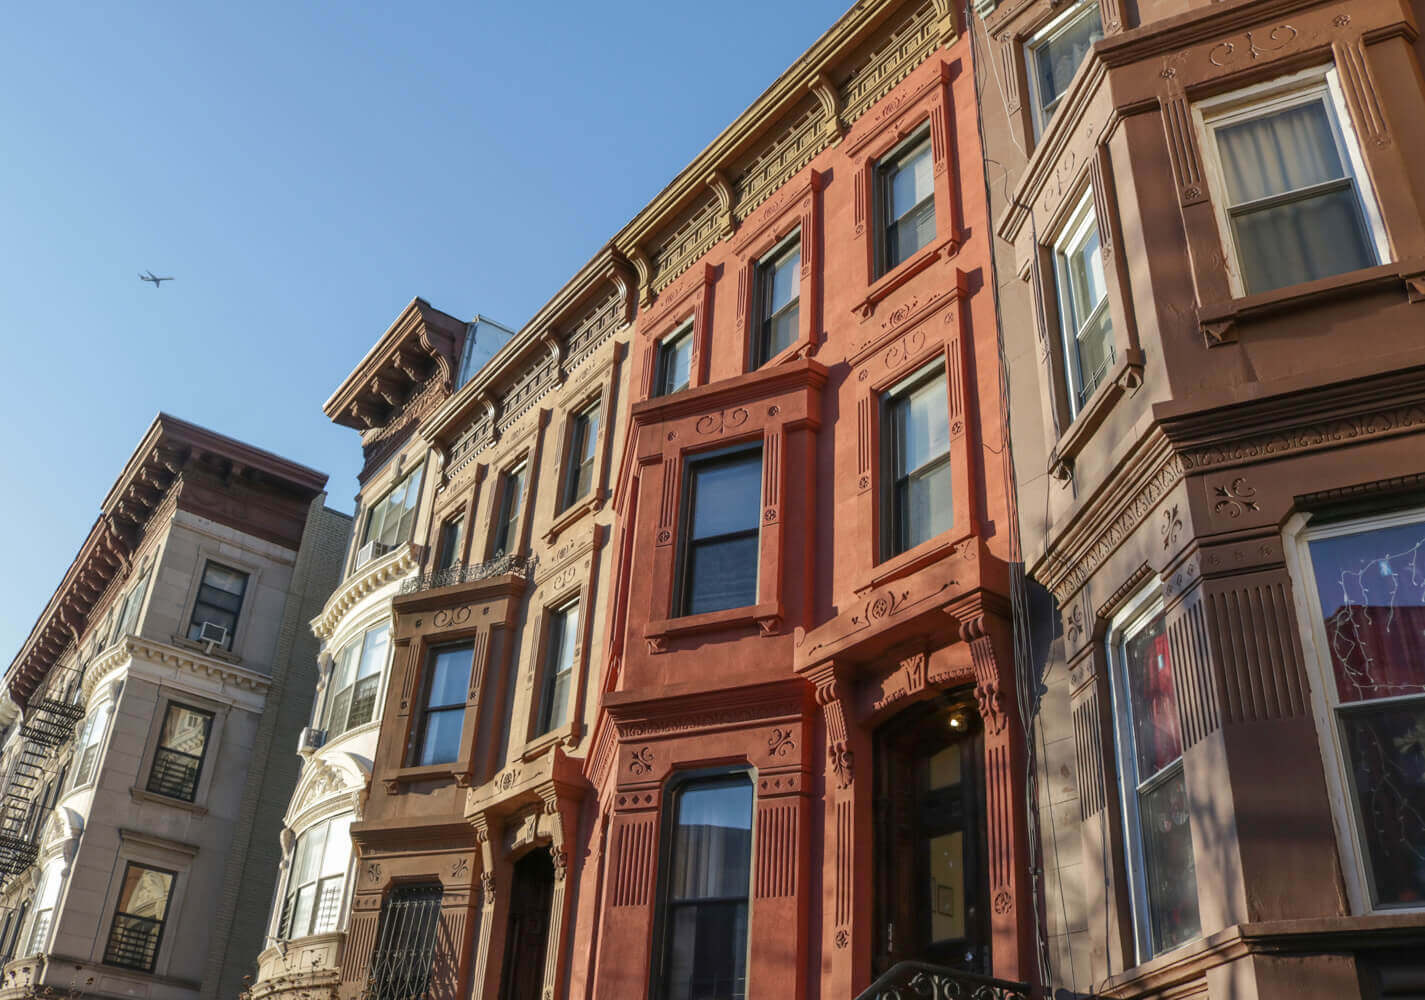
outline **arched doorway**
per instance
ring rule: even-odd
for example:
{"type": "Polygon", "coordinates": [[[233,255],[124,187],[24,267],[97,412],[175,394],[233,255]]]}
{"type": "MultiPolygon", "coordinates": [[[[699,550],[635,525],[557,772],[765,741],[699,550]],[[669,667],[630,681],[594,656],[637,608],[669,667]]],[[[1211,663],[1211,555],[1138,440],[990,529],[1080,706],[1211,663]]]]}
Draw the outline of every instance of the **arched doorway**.
{"type": "Polygon", "coordinates": [[[875,765],[873,814],[876,882],[873,972],[879,974],[898,961],[917,960],[973,972],[984,972],[989,966],[983,783],[983,743],[980,721],[968,694],[944,694],[903,711],[879,727],[874,736],[875,765]]]}
{"type": "Polygon", "coordinates": [[[548,850],[537,846],[514,863],[504,962],[500,995],[501,1000],[541,1000],[546,958],[546,950],[554,884],[554,872],[552,860],[548,850]]]}

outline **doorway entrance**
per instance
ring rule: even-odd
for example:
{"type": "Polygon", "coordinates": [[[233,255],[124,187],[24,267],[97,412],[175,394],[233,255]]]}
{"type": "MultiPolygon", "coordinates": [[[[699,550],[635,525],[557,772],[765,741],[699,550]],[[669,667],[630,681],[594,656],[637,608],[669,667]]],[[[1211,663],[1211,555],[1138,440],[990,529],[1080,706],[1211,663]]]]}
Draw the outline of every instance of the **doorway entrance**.
{"type": "Polygon", "coordinates": [[[969,697],[945,695],[912,707],[882,725],[874,736],[874,848],[876,876],[874,974],[879,975],[898,961],[915,960],[982,974],[989,967],[983,810],[983,739],[978,715],[969,697]]]}
{"type": "Polygon", "coordinates": [[[550,914],[553,896],[554,874],[552,859],[548,851],[537,847],[527,853],[514,864],[504,962],[500,995],[501,1000],[541,1000],[550,914]]]}

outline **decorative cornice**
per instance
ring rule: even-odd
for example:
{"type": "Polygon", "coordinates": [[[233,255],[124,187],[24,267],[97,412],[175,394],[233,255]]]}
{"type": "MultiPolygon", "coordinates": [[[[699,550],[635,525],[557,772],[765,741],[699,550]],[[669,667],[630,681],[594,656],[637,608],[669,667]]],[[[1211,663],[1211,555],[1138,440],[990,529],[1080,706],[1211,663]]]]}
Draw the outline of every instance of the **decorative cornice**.
{"type": "Polygon", "coordinates": [[[324,641],[330,638],[345,615],[355,604],[374,591],[406,576],[418,568],[419,558],[415,545],[407,543],[396,550],[365,564],[339,585],[325,604],[321,613],[309,623],[314,635],[324,641]]]}
{"type": "Polygon", "coordinates": [[[139,660],[199,676],[264,696],[271,686],[271,677],[198,651],[159,641],[131,635],[121,638],[92,663],[85,676],[81,689],[85,702],[97,687],[113,673],[131,660],[139,660]]]}

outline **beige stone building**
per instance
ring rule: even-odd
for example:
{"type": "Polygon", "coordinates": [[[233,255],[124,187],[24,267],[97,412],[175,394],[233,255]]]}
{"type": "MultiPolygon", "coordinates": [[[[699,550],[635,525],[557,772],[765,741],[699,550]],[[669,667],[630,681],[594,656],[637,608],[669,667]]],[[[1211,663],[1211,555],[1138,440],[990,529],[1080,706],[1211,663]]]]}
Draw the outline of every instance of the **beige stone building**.
{"type": "Polygon", "coordinates": [[[275,828],[297,772],[291,747],[308,711],[317,648],[304,624],[320,608],[337,577],[351,519],[324,508],[325,475],[161,413],[124,466],[84,544],[5,674],[4,794],[0,802],[0,954],[5,963],[0,995],[20,996],[45,987],[92,996],[192,1000],[236,996],[247,957],[257,950],[278,858],[260,832],[275,828]]]}

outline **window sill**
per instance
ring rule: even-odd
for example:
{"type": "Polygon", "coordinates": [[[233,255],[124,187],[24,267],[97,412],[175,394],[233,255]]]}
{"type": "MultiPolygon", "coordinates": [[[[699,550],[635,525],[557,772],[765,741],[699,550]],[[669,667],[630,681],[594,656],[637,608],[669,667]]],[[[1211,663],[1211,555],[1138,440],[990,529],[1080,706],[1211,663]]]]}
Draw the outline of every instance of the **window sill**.
{"type": "Polygon", "coordinates": [[[577,727],[573,721],[562,726],[528,740],[520,752],[521,760],[528,762],[546,754],[556,745],[563,743],[568,750],[577,744],[579,735],[577,727]]]}
{"type": "Polygon", "coordinates": [[[152,792],[134,785],[130,790],[132,800],[137,803],[147,803],[160,804],[193,813],[194,815],[201,816],[207,815],[209,810],[204,806],[191,802],[152,792]]]}
{"type": "Polygon", "coordinates": [[[645,626],[644,636],[648,643],[650,654],[665,652],[667,639],[740,626],[759,625],[763,635],[774,635],[781,631],[782,609],[778,602],[767,603],[650,622],[645,626]]]}
{"type": "Polygon", "coordinates": [[[958,251],[959,241],[956,236],[949,239],[934,241],[871,283],[865,298],[852,307],[852,312],[863,322],[873,315],[876,305],[915,276],[928,268],[942,256],[948,259],[958,251]]]}
{"type": "Polygon", "coordinates": [[[1409,302],[1425,302],[1425,258],[1410,258],[1403,260],[1257,294],[1236,298],[1224,303],[1204,305],[1198,311],[1199,327],[1209,348],[1235,343],[1238,337],[1238,327],[1244,323],[1310,306],[1339,297],[1373,289],[1404,285],[1409,302]]]}
{"type": "Polygon", "coordinates": [[[424,782],[439,781],[460,783],[469,781],[472,763],[468,760],[460,760],[452,762],[400,768],[383,778],[387,793],[393,795],[402,793],[403,786],[424,782]]]}
{"type": "Polygon", "coordinates": [[[963,537],[954,537],[947,531],[930,539],[875,566],[870,577],[853,591],[856,595],[863,596],[868,592],[885,584],[909,575],[948,555],[963,541],[963,537]]]}
{"type": "Polygon", "coordinates": [[[1051,477],[1063,484],[1072,479],[1074,459],[1121,398],[1133,395],[1142,384],[1145,356],[1141,350],[1129,348],[1108,374],[1070,424],[1060,435],[1049,455],[1049,470],[1051,477]]]}
{"type": "Polygon", "coordinates": [[[170,637],[172,644],[178,647],[201,653],[207,656],[239,666],[243,662],[241,657],[230,650],[215,646],[209,650],[208,644],[190,639],[183,635],[173,634],[170,637]]]}
{"type": "Polygon", "coordinates": [[[558,536],[587,515],[601,510],[608,497],[608,492],[600,486],[560,512],[555,518],[542,536],[547,544],[552,544],[558,536]]]}

